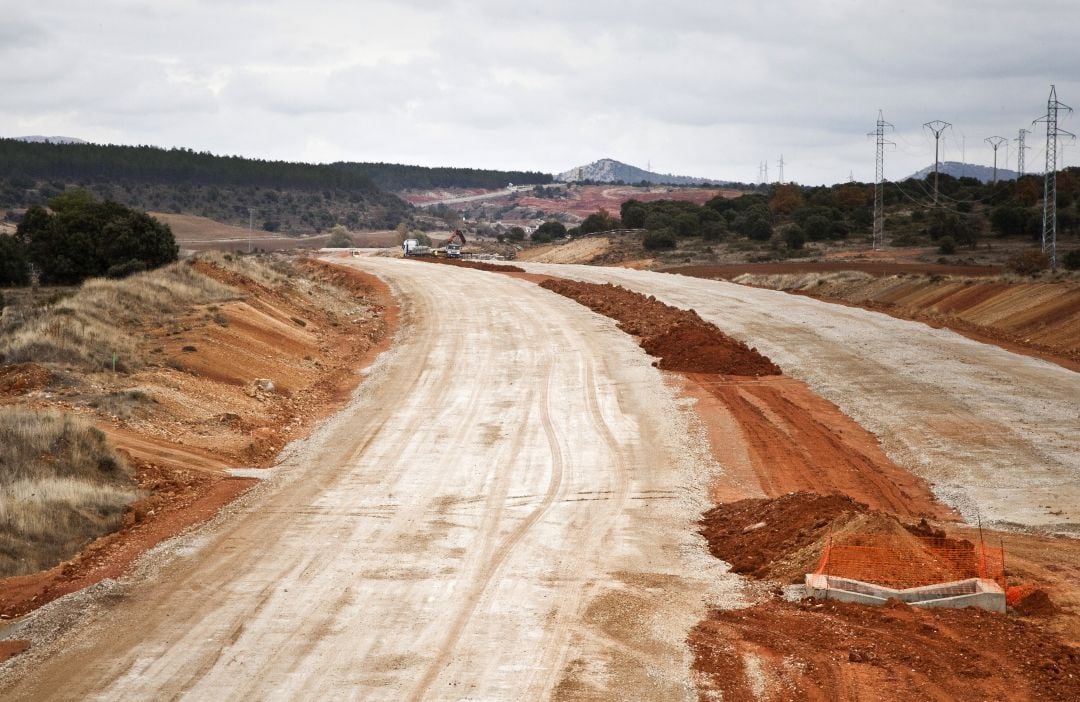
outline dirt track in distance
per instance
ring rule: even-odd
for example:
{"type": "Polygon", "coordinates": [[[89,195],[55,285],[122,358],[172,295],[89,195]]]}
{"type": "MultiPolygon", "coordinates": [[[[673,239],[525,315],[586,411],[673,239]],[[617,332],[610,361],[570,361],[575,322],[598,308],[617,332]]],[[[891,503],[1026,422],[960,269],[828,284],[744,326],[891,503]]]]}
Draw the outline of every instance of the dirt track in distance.
{"type": "Polygon", "coordinates": [[[38,611],[36,627],[66,630],[54,649],[36,646],[13,661],[21,673],[6,675],[0,691],[8,699],[60,697],[239,699],[357,696],[366,699],[625,699],[627,689],[646,699],[694,699],[686,634],[705,614],[705,601],[739,602],[739,580],[708,554],[694,524],[706,505],[707,449],[691,443],[677,396],[632,340],[610,321],[526,281],[494,273],[373,257],[349,263],[385,276],[402,302],[399,343],[375,364],[357,399],[306,442],[288,451],[284,463],[213,528],[172,544],[142,567],[143,576],[115,587],[96,608],[86,609],[79,595],[38,611]]]}

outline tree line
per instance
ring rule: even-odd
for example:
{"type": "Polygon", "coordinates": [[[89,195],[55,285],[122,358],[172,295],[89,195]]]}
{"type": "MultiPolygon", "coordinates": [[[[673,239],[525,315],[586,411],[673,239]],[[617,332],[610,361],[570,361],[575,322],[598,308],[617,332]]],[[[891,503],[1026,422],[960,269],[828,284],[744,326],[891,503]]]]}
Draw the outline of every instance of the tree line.
{"type": "MultiPolygon", "coordinates": [[[[845,183],[829,186],[802,186],[795,184],[773,184],[762,192],[749,192],[735,198],[717,196],[701,205],[686,201],[666,200],[643,202],[631,199],[623,203],[617,219],[603,209],[589,216],[580,226],[565,231],[570,236],[621,228],[646,230],[644,246],[654,250],[676,248],[680,240],[697,237],[710,242],[738,239],[770,243],[779,250],[795,254],[809,241],[841,240],[853,236],[869,237],[873,224],[874,185],[861,183],[845,183]]],[[[933,203],[932,176],[884,184],[885,227],[890,245],[938,245],[942,253],[953,253],[960,247],[973,248],[988,235],[1039,240],[1042,226],[1042,177],[1028,176],[988,185],[975,179],[940,175],[938,203],[933,203]]],[[[1058,240],[1080,237],[1080,167],[1058,172],[1058,240]]],[[[544,230],[540,238],[549,240],[554,231],[544,230]]]]}

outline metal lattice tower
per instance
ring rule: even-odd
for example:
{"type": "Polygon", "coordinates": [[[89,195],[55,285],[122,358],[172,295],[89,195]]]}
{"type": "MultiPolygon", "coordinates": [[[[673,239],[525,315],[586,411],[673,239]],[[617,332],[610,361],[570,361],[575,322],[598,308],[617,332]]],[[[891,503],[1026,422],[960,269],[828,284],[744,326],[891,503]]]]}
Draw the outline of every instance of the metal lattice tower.
{"type": "Polygon", "coordinates": [[[783,171],[784,167],[784,159],[781,153],[778,163],[779,171],[779,176],[778,183],[783,185],[784,179],[783,171]]]}
{"type": "Polygon", "coordinates": [[[997,178],[997,155],[999,147],[1003,144],[1007,143],[1008,139],[998,136],[994,136],[983,139],[992,147],[994,153],[993,182],[996,186],[997,178]]]}
{"type": "Polygon", "coordinates": [[[1057,136],[1076,137],[1071,133],[1058,127],[1059,112],[1071,113],[1073,109],[1057,100],[1056,86],[1052,85],[1047,104],[1047,113],[1032,123],[1046,122],[1046,169],[1044,179],[1043,223],[1041,241],[1041,247],[1044,254],[1048,255],[1052,269],[1056,271],[1056,244],[1057,222],[1056,212],[1057,198],[1056,178],[1057,162],[1057,136]]]}
{"type": "Polygon", "coordinates": [[[1031,148],[1025,144],[1025,139],[1026,135],[1031,133],[1028,129],[1020,128],[1018,137],[1015,141],[1019,143],[1017,148],[1018,152],[1018,179],[1024,176],[1025,159],[1024,154],[1024,150],[1031,148]]]}
{"type": "Polygon", "coordinates": [[[893,128],[893,125],[883,120],[883,114],[880,109],[876,125],[876,131],[867,135],[876,137],[876,155],[874,201],[873,244],[875,250],[883,248],[885,244],[883,201],[884,187],[884,152],[886,144],[894,144],[884,138],[886,128],[893,128]]]}
{"type": "Polygon", "coordinates": [[[934,120],[923,125],[923,127],[928,129],[934,134],[935,140],[935,156],[934,179],[934,205],[937,205],[939,192],[939,165],[940,161],[939,150],[941,134],[948,128],[953,127],[950,123],[940,120],[934,120]]]}

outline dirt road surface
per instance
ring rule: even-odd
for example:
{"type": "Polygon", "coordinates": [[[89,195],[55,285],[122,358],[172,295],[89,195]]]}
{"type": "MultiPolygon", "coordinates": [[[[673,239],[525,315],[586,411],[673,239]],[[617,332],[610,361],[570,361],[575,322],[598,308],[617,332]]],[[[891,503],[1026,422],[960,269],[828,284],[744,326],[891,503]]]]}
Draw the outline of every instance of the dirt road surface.
{"type": "Polygon", "coordinates": [[[381,258],[340,259],[385,277],[400,298],[402,319],[398,342],[371,369],[355,400],[305,443],[292,447],[270,477],[208,527],[148,555],[134,577],[55,601],[16,626],[15,636],[59,632],[0,669],[0,697],[7,699],[546,699],[694,699],[686,634],[705,615],[706,605],[738,602],[741,583],[708,554],[694,523],[706,506],[710,460],[675,392],[632,339],[607,319],[527,281],[493,273],[381,258]]]}
{"type": "Polygon", "coordinates": [[[758,348],[791,376],[799,378],[877,436],[893,461],[928,480],[939,498],[958,509],[971,524],[981,515],[984,525],[1036,527],[1080,536],[1080,375],[1050,363],[973,341],[950,331],[785,293],[663,273],[583,266],[518,263],[529,271],[587,281],[616,283],[678,307],[691,308],[726,332],[758,348]]]}

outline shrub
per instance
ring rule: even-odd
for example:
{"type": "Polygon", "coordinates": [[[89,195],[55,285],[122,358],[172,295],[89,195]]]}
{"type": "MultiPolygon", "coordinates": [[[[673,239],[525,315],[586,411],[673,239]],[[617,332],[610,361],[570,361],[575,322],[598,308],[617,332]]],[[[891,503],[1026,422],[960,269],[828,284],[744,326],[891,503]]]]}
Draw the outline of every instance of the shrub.
{"type": "Polygon", "coordinates": [[[955,254],[956,248],[956,242],[952,236],[947,235],[942,237],[938,241],[938,249],[940,253],[947,255],[955,254]]]}
{"type": "Polygon", "coordinates": [[[0,234],[0,285],[25,285],[28,281],[28,261],[26,253],[26,248],[22,240],[16,237],[0,234]]]}
{"type": "Polygon", "coordinates": [[[344,227],[336,226],[331,231],[331,235],[327,243],[327,248],[352,248],[355,244],[344,227]]]}
{"type": "Polygon", "coordinates": [[[1006,260],[1005,265],[1008,271],[1021,275],[1033,275],[1045,269],[1049,266],[1049,261],[1046,255],[1039,250],[1035,249],[1029,249],[1013,256],[1006,260]]]}
{"type": "Polygon", "coordinates": [[[800,226],[795,224],[784,230],[784,239],[788,249],[795,250],[799,250],[803,248],[805,244],[805,236],[800,226]]]}
{"type": "Polygon", "coordinates": [[[544,243],[549,242],[557,238],[562,238],[566,236],[566,228],[562,223],[553,220],[542,223],[533,233],[531,237],[532,241],[539,243],[544,243]]]}
{"type": "MultiPolygon", "coordinates": [[[[1065,269],[1070,270],[1080,270],[1080,249],[1075,249],[1065,254],[1062,258],[1062,264],[1065,269]]],[[[2,306],[2,298],[0,298],[0,306],[2,306]]]]}
{"type": "Polygon", "coordinates": [[[656,231],[651,231],[643,238],[643,245],[646,250],[657,250],[672,249],[676,247],[676,239],[673,233],[667,229],[663,229],[656,231]]]}

